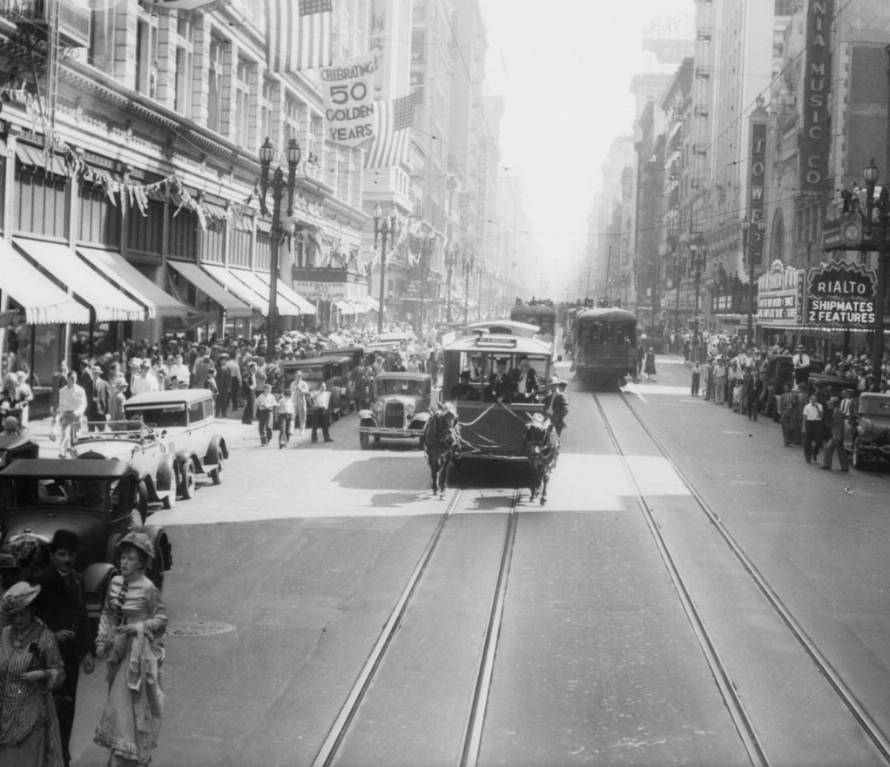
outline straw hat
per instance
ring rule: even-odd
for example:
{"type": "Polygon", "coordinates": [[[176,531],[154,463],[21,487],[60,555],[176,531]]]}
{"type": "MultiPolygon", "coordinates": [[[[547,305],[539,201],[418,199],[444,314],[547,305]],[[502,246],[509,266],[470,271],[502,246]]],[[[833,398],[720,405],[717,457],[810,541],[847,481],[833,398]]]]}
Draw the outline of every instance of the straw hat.
{"type": "Polygon", "coordinates": [[[40,592],[41,588],[39,585],[32,585],[24,581],[21,581],[16,583],[5,593],[0,601],[0,612],[5,616],[10,616],[18,612],[31,604],[40,592]]]}

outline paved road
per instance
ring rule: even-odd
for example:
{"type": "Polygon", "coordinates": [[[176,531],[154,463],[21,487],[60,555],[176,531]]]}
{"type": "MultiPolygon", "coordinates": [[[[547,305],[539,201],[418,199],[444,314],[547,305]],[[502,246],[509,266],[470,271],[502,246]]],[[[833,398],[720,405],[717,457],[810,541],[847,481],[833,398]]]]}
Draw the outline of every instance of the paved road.
{"type": "MultiPolygon", "coordinates": [[[[309,765],[448,503],[430,496],[426,468],[418,450],[393,443],[387,450],[358,451],[354,417],[334,425],[332,445],[310,445],[303,439],[287,450],[259,447],[257,435],[233,421],[223,425],[233,449],[223,487],[203,486],[195,499],[153,516],[171,532],[175,563],[164,590],[174,629],[167,643],[167,711],[155,765],[309,765]]],[[[749,763],[635,500],[635,487],[600,424],[591,396],[571,390],[572,416],[547,507],[521,502],[505,609],[480,757],[484,765],[677,764],[725,765],[749,763]]],[[[658,384],[642,384],[628,398],[786,600],[882,725],[888,716],[886,555],[886,480],[877,474],[832,475],[806,466],[797,451],[782,448],[776,424],[755,423],[686,395],[686,368],[663,356],[658,384]]],[[[464,472],[460,500],[336,763],[346,765],[456,765],[508,516],[520,474],[502,470],[464,472]]],[[[806,764],[874,764],[874,753],[844,716],[754,598],[694,513],[684,483],[630,419],[613,413],[640,490],[649,498],[750,703],[777,764],[795,765],[794,755],[807,754],[806,764]],[[797,697],[821,718],[804,727],[791,702],[797,697]],[[845,762],[819,747],[831,739],[844,745],[845,762]]],[[[104,754],[88,742],[102,704],[102,681],[99,674],[82,679],[74,746],[76,767],[104,765],[104,754]]]]}

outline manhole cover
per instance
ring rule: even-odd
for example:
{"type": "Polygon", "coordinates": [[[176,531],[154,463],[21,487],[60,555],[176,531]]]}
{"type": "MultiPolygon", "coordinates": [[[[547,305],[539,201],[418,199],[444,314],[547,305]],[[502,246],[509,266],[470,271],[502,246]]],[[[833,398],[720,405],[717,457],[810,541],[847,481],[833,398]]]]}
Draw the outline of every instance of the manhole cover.
{"type": "Polygon", "coordinates": [[[183,621],[172,623],[167,627],[167,633],[176,636],[208,636],[222,634],[231,632],[235,630],[235,626],[231,624],[219,622],[195,620],[193,621],[183,621]]]}

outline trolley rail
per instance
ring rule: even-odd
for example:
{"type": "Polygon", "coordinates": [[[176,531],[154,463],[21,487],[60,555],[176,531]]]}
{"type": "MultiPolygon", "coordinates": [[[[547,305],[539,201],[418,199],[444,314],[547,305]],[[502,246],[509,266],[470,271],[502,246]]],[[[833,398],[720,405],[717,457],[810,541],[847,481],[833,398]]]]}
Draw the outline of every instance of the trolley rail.
{"type": "MultiPolygon", "coordinates": [[[[880,728],[769,583],[766,578],[725,526],[719,516],[708,504],[672,458],[662,443],[622,394],[621,400],[632,415],[636,423],[680,479],[696,505],[714,527],[773,610],[788,629],[885,761],[890,765],[890,742],[880,728]]],[[[724,700],[754,765],[768,765],[764,751],[750,720],[720,659],[671,555],[651,508],[644,497],[597,394],[593,394],[596,406],[612,442],[635,489],[640,507],[701,645],[724,700]]]]}
{"type": "MultiPolygon", "coordinates": [[[[404,619],[419,585],[433,558],[436,550],[461,498],[462,490],[456,489],[452,493],[447,506],[393,608],[317,754],[312,763],[312,767],[328,767],[335,763],[340,748],[365,699],[366,694],[379,670],[389,648],[404,619]]],[[[509,510],[496,578],[496,585],[489,610],[480,660],[476,674],[471,706],[468,713],[459,762],[462,767],[474,767],[478,762],[489,692],[491,686],[518,520],[517,507],[521,491],[515,488],[509,510]]]]}

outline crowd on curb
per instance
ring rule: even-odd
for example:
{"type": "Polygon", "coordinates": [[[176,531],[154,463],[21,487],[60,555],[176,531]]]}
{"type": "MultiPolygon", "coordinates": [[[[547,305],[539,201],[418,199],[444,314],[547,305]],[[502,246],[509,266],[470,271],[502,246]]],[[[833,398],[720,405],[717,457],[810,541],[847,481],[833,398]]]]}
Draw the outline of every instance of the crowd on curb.
{"type": "Polygon", "coordinates": [[[857,397],[864,392],[890,392],[888,366],[879,384],[872,372],[868,354],[833,354],[821,367],[819,379],[811,378],[812,358],[802,344],[792,350],[787,347],[746,347],[739,338],[715,336],[709,339],[707,359],[702,363],[685,359],[691,366],[691,395],[724,406],[754,422],[762,415],[781,423],[784,446],[802,445],[806,463],[818,464],[821,455],[821,468],[831,471],[836,453],[841,471],[849,471],[848,458],[844,446],[844,436],[847,424],[855,427],[858,418],[857,397]],[[791,360],[790,380],[777,381],[774,361],[778,356],[791,360]]]}

